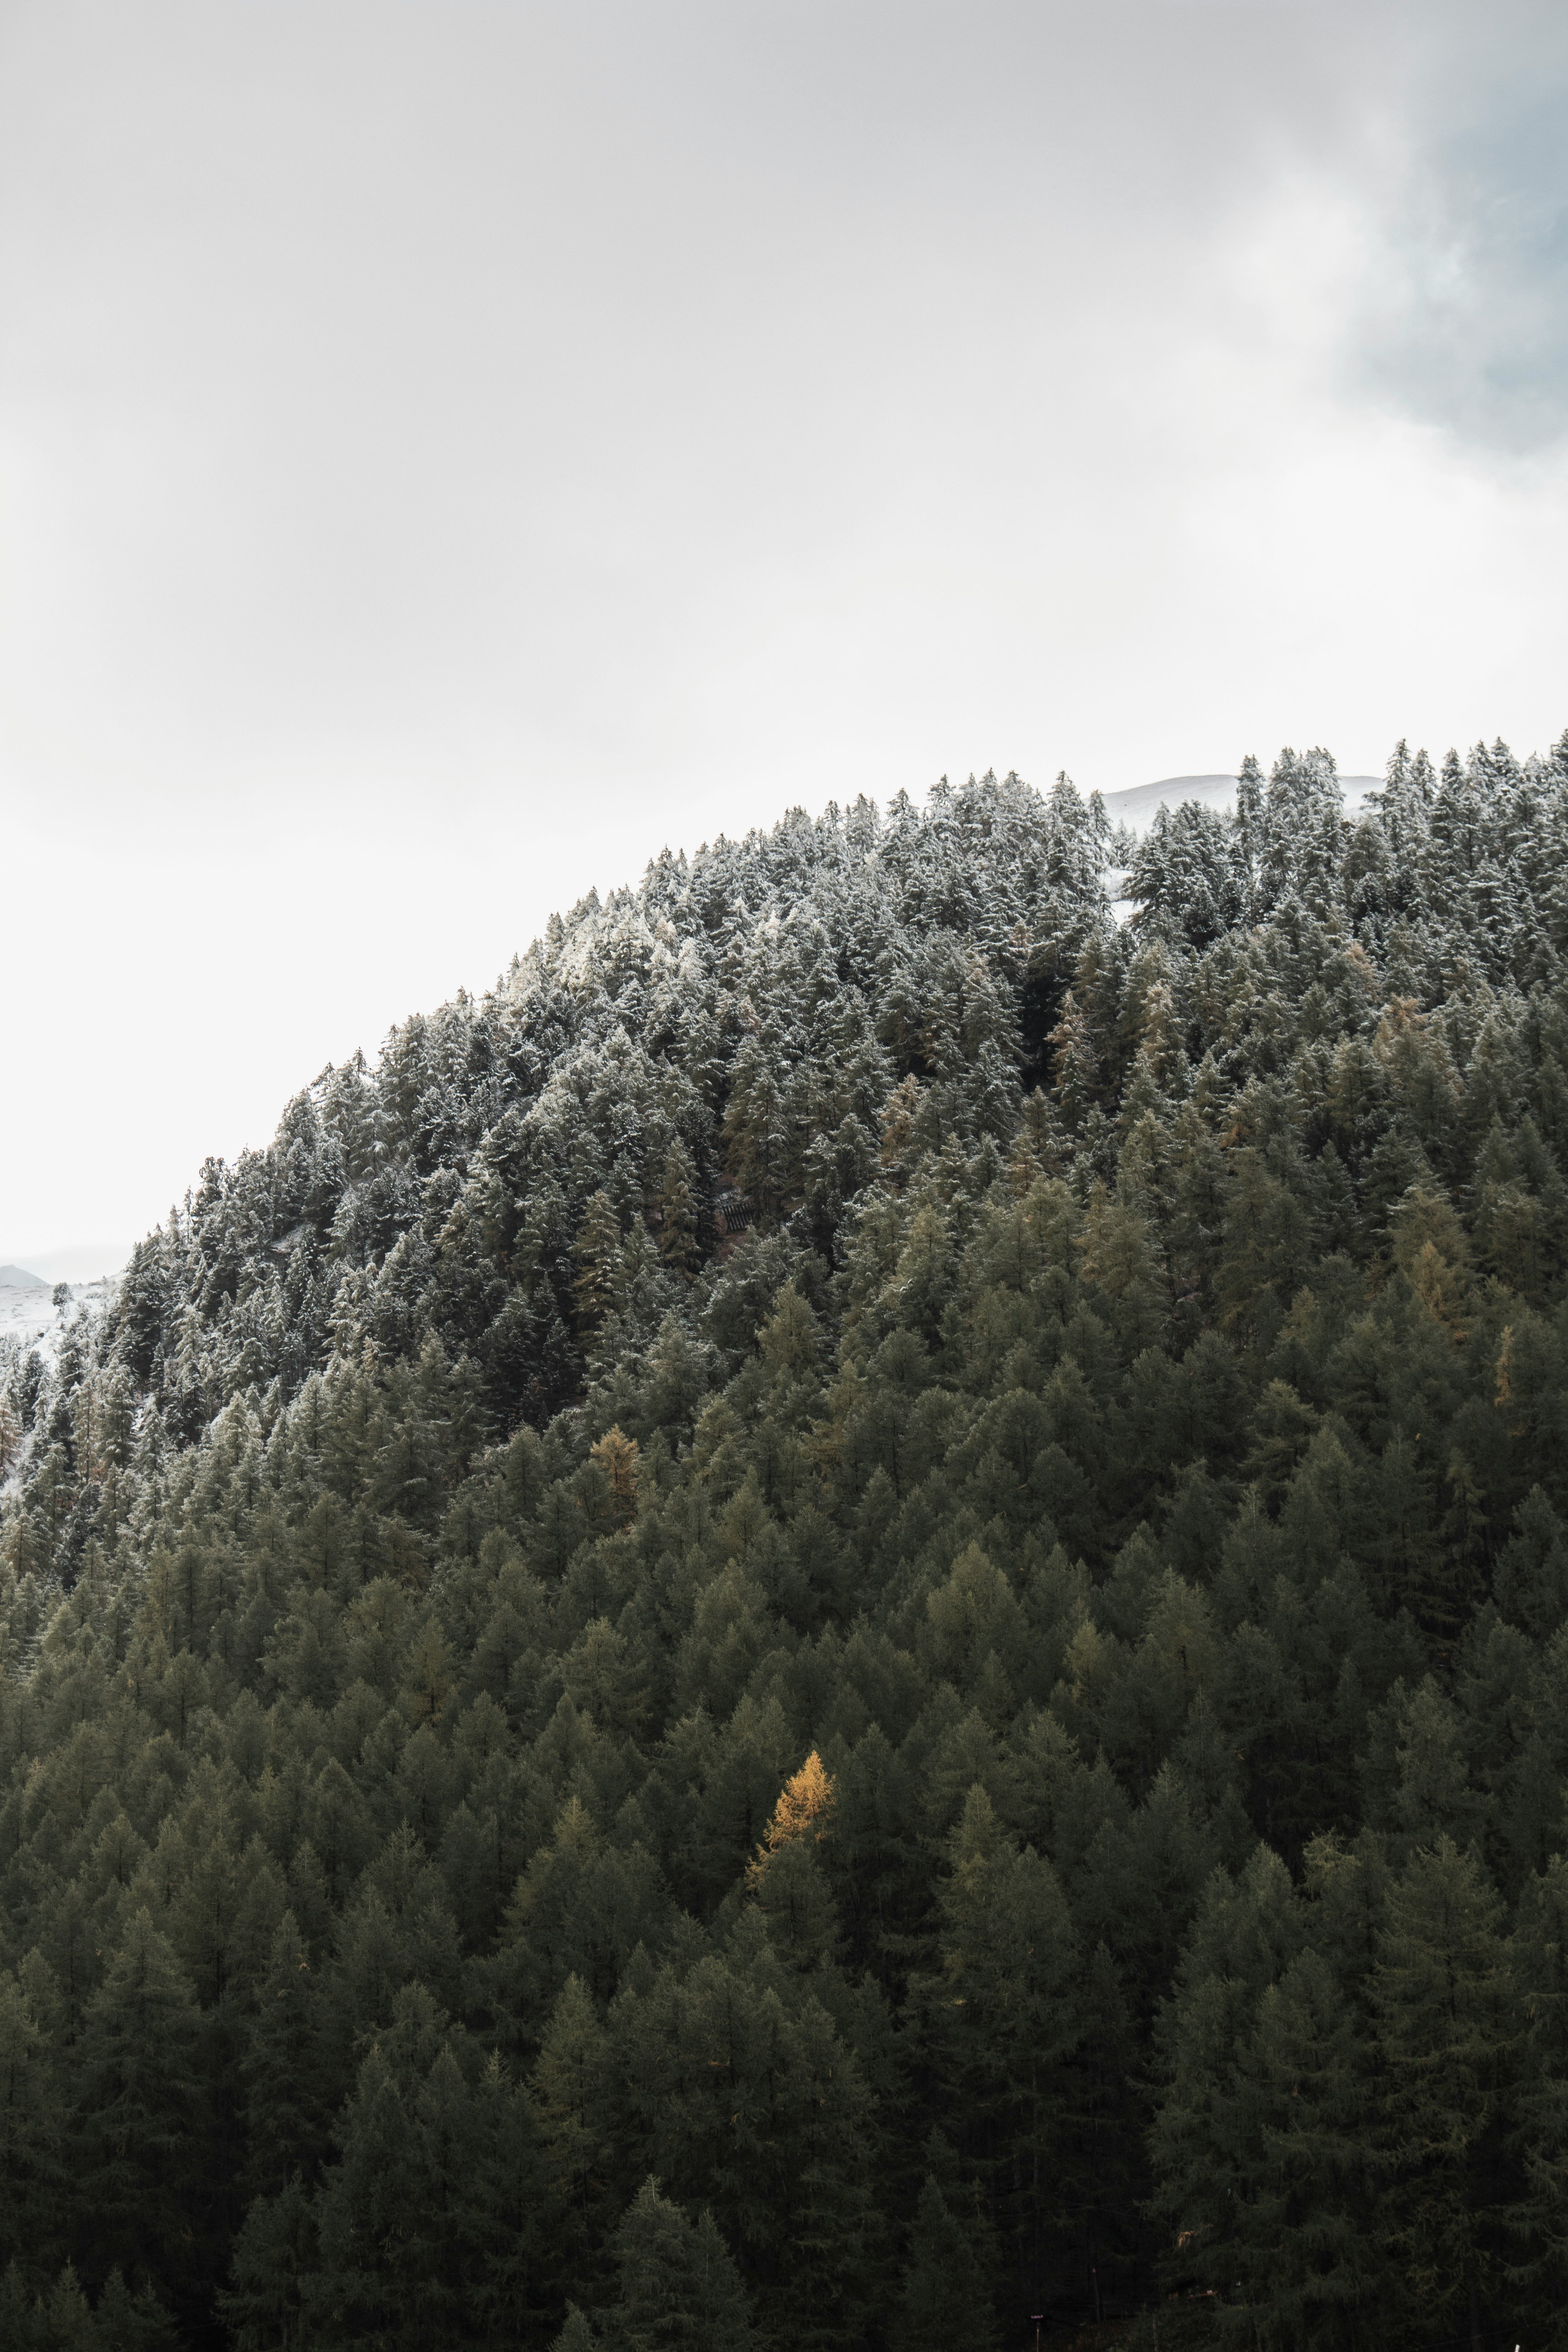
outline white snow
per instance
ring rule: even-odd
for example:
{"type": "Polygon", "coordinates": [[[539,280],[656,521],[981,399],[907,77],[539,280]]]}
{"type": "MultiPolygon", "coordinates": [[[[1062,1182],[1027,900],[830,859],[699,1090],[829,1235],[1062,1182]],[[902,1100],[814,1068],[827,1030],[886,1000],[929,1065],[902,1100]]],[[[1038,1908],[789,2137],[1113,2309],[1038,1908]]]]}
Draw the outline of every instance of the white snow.
{"type": "Polygon", "coordinates": [[[116,1277],[101,1277],[95,1281],[69,1285],[69,1302],[57,1307],[53,1301],[53,1286],[46,1284],[26,1287],[0,1287],[0,1348],[10,1342],[21,1352],[35,1345],[47,1361],[56,1354],[66,1327],[80,1308],[98,1309],[109,1303],[118,1286],[116,1277]]]}

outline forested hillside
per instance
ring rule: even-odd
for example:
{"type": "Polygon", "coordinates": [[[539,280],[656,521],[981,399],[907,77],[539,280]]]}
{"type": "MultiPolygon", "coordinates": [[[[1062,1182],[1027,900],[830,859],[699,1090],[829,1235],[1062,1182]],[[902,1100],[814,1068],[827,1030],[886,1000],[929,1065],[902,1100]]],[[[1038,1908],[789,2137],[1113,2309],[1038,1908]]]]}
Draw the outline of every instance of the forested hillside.
{"type": "Polygon", "coordinates": [[[602,2352],[1023,2352],[1042,2313],[1047,2339],[1276,2347],[1568,2344],[1568,734],[1546,758],[1394,756],[1380,802],[1352,824],[1324,752],[1244,765],[1234,819],[1190,806],[1116,844],[1098,803],[991,778],[658,860],[638,888],[581,903],[479,1002],[462,997],[302,1091],[267,1151],[216,1165],[135,1255],[112,1307],[0,1366],[0,2342],[18,2352],[116,2347],[602,2352]],[[1106,876],[1131,861],[1131,923],[1112,920],[1106,876]]]}

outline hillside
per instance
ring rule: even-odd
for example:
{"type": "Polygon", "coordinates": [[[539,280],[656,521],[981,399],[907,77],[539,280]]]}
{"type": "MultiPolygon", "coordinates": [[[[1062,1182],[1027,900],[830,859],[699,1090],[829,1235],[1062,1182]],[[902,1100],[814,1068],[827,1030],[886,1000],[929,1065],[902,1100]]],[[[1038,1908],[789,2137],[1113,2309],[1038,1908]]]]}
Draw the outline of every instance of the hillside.
{"type": "Polygon", "coordinates": [[[33,2346],[845,2347],[984,2352],[1158,2316],[1161,2343],[1363,2347],[1561,2339],[1568,2294],[1568,734],[1545,757],[1394,755],[1382,792],[1351,819],[1326,753],[1244,765],[1234,811],[1189,804],[1149,823],[1113,919],[1106,810],[994,777],[713,844],[558,920],[483,1000],[460,997],[300,1093],[267,1151],[205,1168],[179,1215],[139,1247],[110,1305],[3,1361],[0,1648],[0,2341],[33,2346]]]}

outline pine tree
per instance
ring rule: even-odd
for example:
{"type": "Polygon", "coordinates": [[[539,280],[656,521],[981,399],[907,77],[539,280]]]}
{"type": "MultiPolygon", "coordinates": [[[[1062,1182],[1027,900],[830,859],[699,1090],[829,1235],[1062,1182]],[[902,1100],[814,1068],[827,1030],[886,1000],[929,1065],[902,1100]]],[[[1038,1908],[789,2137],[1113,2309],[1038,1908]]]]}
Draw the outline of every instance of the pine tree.
{"type": "Polygon", "coordinates": [[[310,2177],[326,2151],[325,2082],[331,2082],[332,2068],[323,2048],[319,1985],[291,1910],[286,1911],[273,1936],[265,1971],[256,1989],[255,2010],[241,2060],[247,2133],[246,2179],[253,2194],[279,2195],[298,2172],[310,2177]]]}
{"type": "Polygon", "coordinates": [[[555,2001],[531,2085],[540,2114],[548,2166],[575,2248],[591,2240],[602,2194],[603,2116],[607,2054],[605,2034],[585,1986],[572,1973],[555,2001]]]}
{"type": "Polygon", "coordinates": [[[609,1430],[590,1447],[590,1456],[604,1475],[612,1507],[623,1525],[634,1518],[637,1506],[638,1450],[637,1441],[624,1434],[617,1424],[609,1430]]]}
{"type": "Polygon", "coordinates": [[[1060,1016],[1047,1041],[1052,1050],[1052,1074],[1056,1084],[1059,1113],[1070,1130],[1078,1129],[1095,1097],[1099,1075],[1099,1058],[1089,1017],[1069,987],[1063,999],[1060,1016]]]}
{"type": "Polygon", "coordinates": [[[572,1249],[578,1269],[574,1286],[580,1329],[590,1336],[616,1303],[620,1254],[623,1237],[620,1219],[607,1192],[599,1188],[588,1200],[572,1249]]]}
{"type": "Polygon", "coordinates": [[[776,1209],[786,1176],[790,1140],[778,1055],[758,1035],[744,1042],[731,1068],[730,1092],[722,1129],[726,1143],[726,1171],[738,1191],[752,1202],[758,1218],[766,1221],[776,1209]]]}
{"type": "Polygon", "coordinates": [[[916,2206],[903,2279],[899,2341],[913,2352],[993,2352],[999,2337],[992,2307],[992,2282],[983,2251],[985,2235],[975,2218],[952,2210],[932,2173],[927,2172],[916,2206]]]}
{"type": "Polygon", "coordinates": [[[697,1178],[690,1153],[679,1136],[672,1140],[664,1160],[657,1201],[659,1255],[678,1274],[689,1276],[694,1272],[701,1257],[700,1223],[699,1212],[697,1178]]]}
{"type": "Polygon", "coordinates": [[[617,2279],[616,2301],[601,2316],[605,2340],[631,2352],[752,2352],[757,2340],[749,2314],[745,2290],[735,2263],[707,2210],[692,2220],[661,2193],[651,2178],[637,2192],[611,2241],[617,2279]]]}
{"type": "Polygon", "coordinates": [[[1065,2067],[1081,2031],[1070,1992],[1079,1965],[1073,1923],[1052,1865],[1028,1847],[1020,1850],[1001,1827],[984,1788],[977,1783],[968,1791],[960,1822],[947,1843],[948,1874],[939,1887],[943,1977],[928,1992],[949,2092],[970,2136],[980,2134],[995,2198],[1005,2206],[1020,2269],[1037,2292],[1046,2273],[1058,2147],[1066,2092],[1065,2067]]]}
{"type": "Polygon", "coordinates": [[[1265,787],[1261,767],[1254,754],[1245,756],[1238,773],[1235,820],[1237,853],[1242,877],[1245,906],[1250,910],[1253,891],[1263,845],[1263,819],[1265,787]]]}
{"type": "Polygon", "coordinates": [[[54,2055],[23,1986],[9,1975],[0,1979],[0,2249],[37,2248],[54,2242],[61,2188],[59,2159],[60,2122],[54,2055]]]}
{"type": "Polygon", "coordinates": [[[1512,1957],[1525,2034],[1512,2105],[1525,2170],[1525,2194],[1510,2218],[1517,2259],[1508,2269],[1521,2322],[1528,2311],[1543,2341],[1558,2347],[1568,2341],[1568,1863],[1554,1854],[1541,1874],[1527,1884],[1521,1901],[1512,1957]]]}
{"type": "Polygon", "coordinates": [[[275,2194],[258,2196],[251,2202],[235,2242],[231,2285],[220,2290],[217,2303],[239,2352],[301,2352],[315,2332],[307,2305],[319,2283],[315,2223],[310,2200],[302,2182],[294,2178],[275,2194]]]}
{"type": "Polygon", "coordinates": [[[172,1950],[143,1907],[130,1917],[120,1950],[85,2011],[76,2062],[79,2101],[73,2162],[86,2231],[82,2267],[90,2275],[101,2276],[117,2263],[129,2277],[147,2270],[171,2288],[190,2275],[200,2189],[196,2163],[204,2121],[199,2063],[200,2021],[196,2002],[172,1950]]]}
{"type": "Polygon", "coordinates": [[[1370,2053],[1362,2023],[1324,1958],[1309,1949],[1260,1996],[1249,2041],[1240,2055],[1242,2117],[1251,2137],[1245,2200],[1237,2215],[1230,2255],[1239,2274],[1226,2312],[1226,2331],[1245,2343],[1248,2326],[1266,2340],[1331,2345],[1342,2341],[1347,2324],[1384,2300],[1387,2287],[1382,2253],[1366,2224],[1378,2175],[1370,2053]]]}
{"type": "Polygon", "coordinates": [[[553,2340],[551,2352],[595,2352],[599,2340],[595,2336],[589,2321],[580,2307],[574,2303],[569,2303],[564,2326],[553,2340]]]}
{"type": "Polygon", "coordinates": [[[1499,2285],[1498,2190],[1500,2134],[1513,2059],[1513,2006],[1500,1906],[1479,1860],[1446,1837],[1415,1856],[1390,1889],[1373,1984],[1377,2054],[1384,2075],[1384,2158],[1391,2175],[1382,2200],[1384,2229],[1414,2324],[1426,2332],[1464,2326],[1477,2342],[1499,2285]]]}

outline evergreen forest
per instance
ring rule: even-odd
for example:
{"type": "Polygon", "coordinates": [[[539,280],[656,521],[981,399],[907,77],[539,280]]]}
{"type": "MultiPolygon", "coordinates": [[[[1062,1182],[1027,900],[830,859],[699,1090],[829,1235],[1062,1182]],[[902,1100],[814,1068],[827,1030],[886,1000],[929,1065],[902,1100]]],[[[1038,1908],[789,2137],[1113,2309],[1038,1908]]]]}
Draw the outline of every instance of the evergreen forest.
{"type": "Polygon", "coordinates": [[[1568,2347],[1568,733],[1545,755],[1394,753],[1383,791],[1350,813],[1326,751],[1243,763],[1233,812],[1180,806],[1133,842],[1094,799],[991,776],[714,842],[557,919],[483,999],[462,995],[303,1088],[265,1150],[215,1162],[132,1257],[110,1304],[0,1361],[0,2345],[38,2352],[1023,2352],[1041,2347],[1568,2347]]]}

